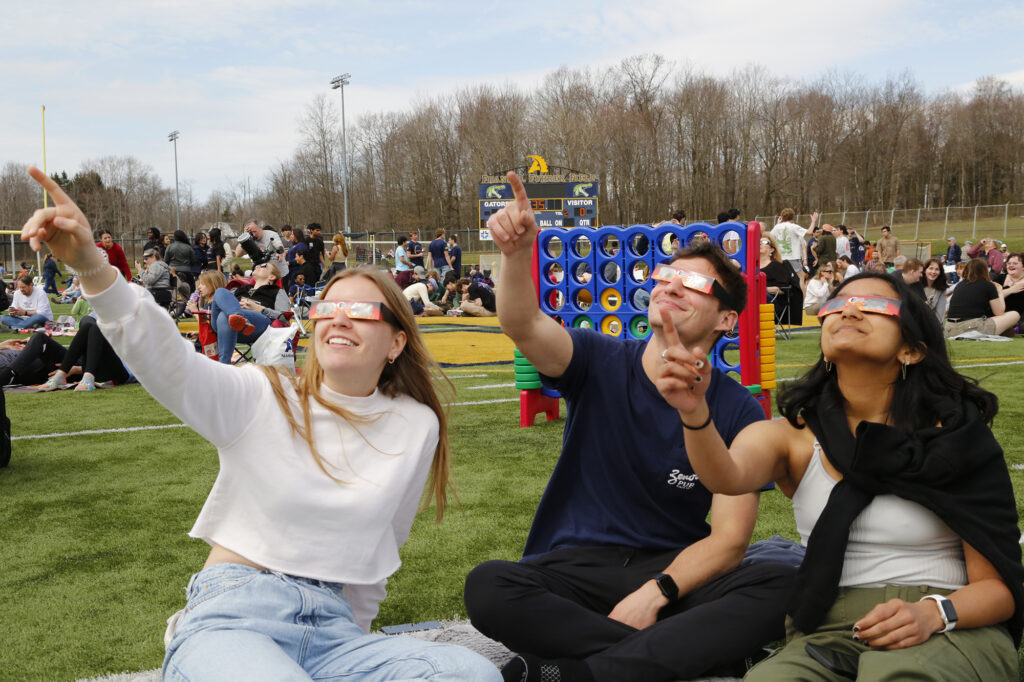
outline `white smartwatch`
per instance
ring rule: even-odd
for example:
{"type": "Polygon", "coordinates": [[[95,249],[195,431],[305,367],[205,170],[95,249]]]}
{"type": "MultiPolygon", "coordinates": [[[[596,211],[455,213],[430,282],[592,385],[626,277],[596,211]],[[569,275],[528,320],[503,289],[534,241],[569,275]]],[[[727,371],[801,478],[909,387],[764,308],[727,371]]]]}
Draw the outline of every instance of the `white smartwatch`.
{"type": "Polygon", "coordinates": [[[944,629],[937,632],[947,632],[952,630],[957,626],[958,616],[951,600],[941,595],[927,595],[920,600],[931,600],[935,601],[939,609],[940,615],[945,625],[944,629]]]}

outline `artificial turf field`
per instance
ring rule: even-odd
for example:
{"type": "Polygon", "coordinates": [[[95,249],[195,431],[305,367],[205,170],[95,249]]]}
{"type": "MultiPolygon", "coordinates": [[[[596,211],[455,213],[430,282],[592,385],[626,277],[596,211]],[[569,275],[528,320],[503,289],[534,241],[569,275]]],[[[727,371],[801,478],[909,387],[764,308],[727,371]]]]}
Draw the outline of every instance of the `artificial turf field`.
{"type": "MultiPolygon", "coordinates": [[[[88,393],[8,394],[7,409],[16,439],[11,466],[0,470],[0,680],[68,680],[158,667],[162,661],[164,620],[184,604],[184,585],[205,559],[207,545],[186,536],[212,484],[217,467],[215,450],[149,397],[138,384],[88,393]],[[141,430],[62,436],[58,434],[113,428],[141,430]]],[[[511,364],[475,364],[446,369],[454,388],[451,432],[457,497],[443,523],[435,526],[432,509],[421,513],[402,552],[404,566],[393,576],[375,626],[463,616],[462,578],[477,563],[490,558],[516,559],[520,554],[532,515],[559,451],[563,421],[543,422],[521,430],[511,364]]],[[[955,365],[1001,397],[1001,409],[993,427],[1011,465],[1024,466],[1024,400],[1024,338],[1005,343],[956,342],[950,346],[955,365]]],[[[443,362],[465,362],[489,354],[508,357],[509,342],[487,320],[471,331],[445,332],[440,324],[425,326],[428,343],[443,362]]],[[[816,331],[778,341],[778,377],[798,377],[818,355],[816,331]]],[[[777,534],[797,538],[789,500],[776,491],[763,495],[755,540],[777,534]]],[[[1010,470],[1019,501],[1024,493],[1024,471],[1010,470]]]]}

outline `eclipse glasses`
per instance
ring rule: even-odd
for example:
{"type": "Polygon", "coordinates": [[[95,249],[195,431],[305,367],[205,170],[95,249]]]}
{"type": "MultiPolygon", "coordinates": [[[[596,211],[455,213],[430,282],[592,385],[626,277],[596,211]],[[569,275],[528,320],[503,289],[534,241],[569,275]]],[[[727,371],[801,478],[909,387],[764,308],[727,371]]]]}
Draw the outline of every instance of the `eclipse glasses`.
{"type": "Polygon", "coordinates": [[[398,319],[392,311],[381,302],[369,301],[320,300],[312,302],[307,319],[314,320],[333,318],[339,310],[344,310],[348,318],[355,319],[387,322],[396,327],[400,327],[398,319]]]}
{"type": "Polygon", "coordinates": [[[709,295],[713,296],[730,309],[737,310],[728,291],[714,278],[695,272],[671,266],[663,263],[655,266],[651,274],[652,279],[667,283],[679,277],[684,287],[709,295]]]}
{"type": "Polygon", "coordinates": [[[851,305],[855,306],[860,312],[886,315],[900,318],[901,301],[887,298],[870,296],[846,296],[831,299],[822,306],[818,313],[819,318],[832,314],[841,312],[851,305]]]}

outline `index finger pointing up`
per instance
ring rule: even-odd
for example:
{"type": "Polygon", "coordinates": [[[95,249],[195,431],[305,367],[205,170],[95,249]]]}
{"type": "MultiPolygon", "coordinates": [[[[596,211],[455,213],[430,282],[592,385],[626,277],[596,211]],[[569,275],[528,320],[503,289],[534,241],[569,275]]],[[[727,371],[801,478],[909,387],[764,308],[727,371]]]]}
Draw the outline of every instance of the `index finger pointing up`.
{"type": "Polygon", "coordinates": [[[528,206],[529,199],[524,185],[518,175],[514,171],[509,171],[506,177],[512,187],[514,197],[517,203],[528,206]]]}
{"type": "Polygon", "coordinates": [[[681,345],[681,343],[670,312],[664,308],[660,308],[660,312],[665,338],[666,347],[681,345]]]}
{"type": "Polygon", "coordinates": [[[72,203],[71,199],[62,189],[59,185],[37,167],[31,166],[28,171],[31,177],[37,181],[50,195],[54,200],[57,205],[61,204],[72,203]]]}

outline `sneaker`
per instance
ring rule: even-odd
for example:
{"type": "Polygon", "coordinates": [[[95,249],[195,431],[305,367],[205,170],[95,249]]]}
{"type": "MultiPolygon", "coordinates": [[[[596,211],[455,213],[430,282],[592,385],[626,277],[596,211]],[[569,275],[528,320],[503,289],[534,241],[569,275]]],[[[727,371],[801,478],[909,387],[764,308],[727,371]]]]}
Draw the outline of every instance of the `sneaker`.
{"type": "Polygon", "coordinates": [[[94,391],[98,389],[94,381],[80,381],[73,390],[77,392],[82,391],[94,391]]]}
{"type": "Polygon", "coordinates": [[[46,382],[37,386],[37,390],[41,392],[47,392],[57,390],[66,385],[66,380],[62,377],[53,376],[46,382]]]}
{"type": "Polygon", "coordinates": [[[230,328],[235,331],[247,336],[253,334],[256,328],[242,315],[238,314],[232,314],[228,319],[230,328]]]}

